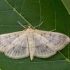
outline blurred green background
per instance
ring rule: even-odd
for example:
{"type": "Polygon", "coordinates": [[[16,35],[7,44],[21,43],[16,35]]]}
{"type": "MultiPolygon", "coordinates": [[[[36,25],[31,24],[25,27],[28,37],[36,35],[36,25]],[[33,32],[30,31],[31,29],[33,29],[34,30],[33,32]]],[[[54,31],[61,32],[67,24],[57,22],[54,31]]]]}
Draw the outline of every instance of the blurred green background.
{"type": "Polygon", "coordinates": [[[70,15],[70,0],[63,0],[63,1],[67,8],[69,12],[70,15]]]}
{"type": "MultiPolygon", "coordinates": [[[[14,8],[20,13],[21,11],[22,17],[24,17],[34,26],[38,25],[39,23],[43,21],[45,23],[41,26],[40,27],[41,30],[45,30],[49,31],[55,28],[56,26],[57,28],[57,32],[60,32],[65,34],[69,36],[70,38],[70,14],[69,16],[70,10],[70,6],[69,8],[70,0],[40,0],[41,2],[41,5],[38,2],[39,0],[4,0],[0,0],[0,11],[1,9],[0,16],[0,25],[9,25],[7,26],[0,26],[0,32],[1,34],[6,33],[7,33],[23,30],[23,26],[22,28],[17,22],[18,20],[24,25],[28,24],[26,23],[28,22],[24,22],[26,21],[20,17],[15,11],[14,8]],[[20,11],[22,1],[26,1],[25,5],[23,6],[22,13],[21,10],[20,11]],[[15,1],[16,1],[16,7],[15,5],[15,1]],[[41,7],[41,8],[40,10],[39,4],[41,7]],[[66,5],[63,6],[63,3],[66,5]],[[55,16],[55,12],[57,13],[55,16]],[[60,2],[63,1],[63,2],[64,3],[60,2]],[[65,8],[64,6],[65,6],[67,7],[65,8]],[[12,7],[9,6],[11,5],[12,7]],[[41,12],[39,11],[42,10],[41,12]],[[56,18],[57,15],[57,20],[56,18]],[[51,2],[53,1],[53,3],[51,2]],[[53,6],[54,4],[54,8],[53,6]],[[55,7],[55,11],[54,9],[55,7]],[[42,16],[41,14],[42,12],[42,16]],[[69,13],[68,12],[69,10],[69,13]],[[15,27],[16,26],[18,27],[15,27]]],[[[2,53],[0,53],[0,70],[70,70],[70,43],[69,45],[55,55],[51,57],[46,59],[42,59],[38,58],[35,57],[33,61],[30,61],[29,57],[25,58],[26,59],[16,60],[9,58],[2,53]]]]}

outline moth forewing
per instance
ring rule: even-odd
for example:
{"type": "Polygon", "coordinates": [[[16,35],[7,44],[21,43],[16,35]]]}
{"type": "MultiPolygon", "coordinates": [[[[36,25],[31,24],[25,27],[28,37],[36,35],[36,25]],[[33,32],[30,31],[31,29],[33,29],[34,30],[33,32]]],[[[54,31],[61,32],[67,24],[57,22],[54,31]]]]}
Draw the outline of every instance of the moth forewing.
{"type": "Polygon", "coordinates": [[[52,44],[52,46],[56,51],[57,49],[57,51],[62,49],[70,42],[70,38],[64,34],[55,32],[46,31],[36,30],[35,32],[39,34],[45,38],[47,41],[48,39],[49,44],[52,44]]]}

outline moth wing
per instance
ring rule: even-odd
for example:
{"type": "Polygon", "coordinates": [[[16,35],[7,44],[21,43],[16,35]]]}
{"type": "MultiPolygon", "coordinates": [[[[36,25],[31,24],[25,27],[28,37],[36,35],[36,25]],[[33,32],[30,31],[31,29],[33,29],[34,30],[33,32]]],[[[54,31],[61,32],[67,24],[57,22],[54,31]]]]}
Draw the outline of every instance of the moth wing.
{"type": "Polygon", "coordinates": [[[17,59],[24,58],[28,56],[29,55],[28,50],[28,44],[26,34],[24,34],[24,31],[19,31],[21,32],[17,32],[6,34],[0,35],[0,51],[6,53],[4,54],[10,57],[10,58],[17,59]]]}
{"type": "Polygon", "coordinates": [[[27,57],[29,55],[28,48],[28,43],[27,39],[26,34],[23,34],[18,37],[9,45],[8,46],[6,49],[5,53],[4,51],[5,55],[6,55],[10,57],[15,59],[19,59],[27,57]]]}
{"type": "Polygon", "coordinates": [[[5,34],[1,34],[0,37],[0,52],[4,52],[5,48],[9,45],[18,37],[23,33],[25,32],[23,31],[18,31],[20,32],[16,32],[5,34]]]}
{"type": "Polygon", "coordinates": [[[35,33],[34,36],[35,49],[35,52],[34,56],[41,58],[47,58],[57,53],[56,52],[54,49],[50,48],[50,46],[47,40],[39,34],[35,33]]]}
{"type": "Polygon", "coordinates": [[[61,33],[53,32],[47,31],[35,30],[35,32],[39,34],[45,38],[47,41],[48,39],[49,44],[50,44],[54,45],[50,47],[52,47],[57,51],[62,49],[70,42],[70,38],[67,36],[61,33]]]}

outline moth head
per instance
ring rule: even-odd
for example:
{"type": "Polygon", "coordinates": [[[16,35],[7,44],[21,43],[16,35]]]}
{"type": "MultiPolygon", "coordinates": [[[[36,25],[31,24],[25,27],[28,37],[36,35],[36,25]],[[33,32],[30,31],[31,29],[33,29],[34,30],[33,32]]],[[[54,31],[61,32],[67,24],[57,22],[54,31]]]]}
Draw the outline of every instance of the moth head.
{"type": "Polygon", "coordinates": [[[30,30],[32,28],[29,24],[28,27],[30,30]]]}
{"type": "Polygon", "coordinates": [[[34,25],[31,25],[29,22],[28,25],[28,27],[26,28],[31,29],[36,29],[32,26],[34,25]]]}

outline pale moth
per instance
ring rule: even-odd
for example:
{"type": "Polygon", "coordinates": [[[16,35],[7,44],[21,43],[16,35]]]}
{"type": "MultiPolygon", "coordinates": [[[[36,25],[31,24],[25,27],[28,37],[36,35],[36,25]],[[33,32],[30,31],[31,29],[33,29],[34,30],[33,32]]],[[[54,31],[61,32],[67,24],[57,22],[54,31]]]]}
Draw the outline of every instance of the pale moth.
{"type": "Polygon", "coordinates": [[[11,33],[5,34],[0,35],[0,52],[2,52],[7,56],[14,59],[19,59],[24,58],[30,56],[30,59],[33,60],[34,56],[41,58],[46,58],[50,57],[55,54],[56,54],[56,52],[62,49],[70,42],[70,38],[67,36],[63,34],[55,32],[47,31],[45,31],[34,29],[29,26],[28,27],[28,28],[22,31],[15,32],[11,33]]]}

